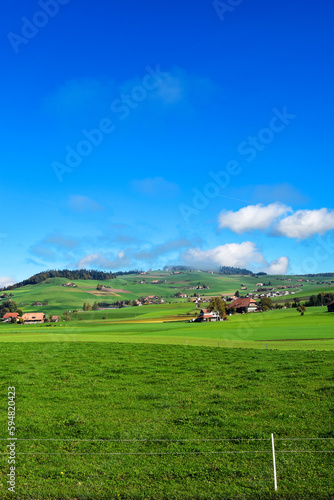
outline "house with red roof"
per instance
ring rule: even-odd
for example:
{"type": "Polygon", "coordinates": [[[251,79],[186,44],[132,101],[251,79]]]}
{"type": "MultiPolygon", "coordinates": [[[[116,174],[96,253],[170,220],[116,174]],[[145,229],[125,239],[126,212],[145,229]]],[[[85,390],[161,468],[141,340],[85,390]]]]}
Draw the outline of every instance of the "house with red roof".
{"type": "Polygon", "coordinates": [[[44,323],[46,317],[44,313],[25,313],[23,316],[24,323],[27,324],[31,324],[44,323]]]}
{"type": "Polygon", "coordinates": [[[5,313],[2,319],[3,319],[4,322],[12,322],[10,321],[14,318],[16,321],[17,322],[20,318],[19,314],[16,312],[7,312],[9,313],[5,313]]]}
{"type": "Polygon", "coordinates": [[[227,306],[227,310],[232,310],[230,309],[235,308],[237,313],[242,313],[255,312],[257,309],[257,304],[255,300],[251,298],[238,298],[232,302],[227,306]]]}
{"type": "Polygon", "coordinates": [[[208,322],[217,321],[221,321],[220,315],[218,311],[210,311],[207,309],[201,309],[200,314],[198,319],[201,321],[208,322]]]}

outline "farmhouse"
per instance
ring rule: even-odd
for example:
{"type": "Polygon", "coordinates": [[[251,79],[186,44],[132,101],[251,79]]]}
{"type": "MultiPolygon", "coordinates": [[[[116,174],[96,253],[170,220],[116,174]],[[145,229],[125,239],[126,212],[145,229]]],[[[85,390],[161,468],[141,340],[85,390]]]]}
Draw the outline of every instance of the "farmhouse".
{"type": "Polygon", "coordinates": [[[17,312],[8,312],[10,313],[5,313],[3,317],[3,321],[6,322],[10,322],[13,318],[17,321],[21,318],[17,312]]]}
{"type": "Polygon", "coordinates": [[[207,310],[209,309],[201,309],[199,317],[200,322],[201,321],[207,322],[216,321],[221,321],[220,315],[218,311],[213,311],[211,312],[207,310]]]}
{"type": "Polygon", "coordinates": [[[23,316],[24,323],[29,324],[31,324],[44,323],[45,319],[45,314],[43,313],[25,313],[23,316]]]}
{"type": "Polygon", "coordinates": [[[51,322],[59,322],[60,320],[60,316],[52,316],[51,318],[51,322]]]}
{"type": "Polygon", "coordinates": [[[328,312],[334,312],[334,300],[330,302],[327,307],[328,307],[328,312]]]}
{"type": "Polygon", "coordinates": [[[230,310],[230,309],[235,308],[237,313],[245,313],[252,312],[256,311],[257,307],[256,301],[251,298],[240,298],[235,300],[230,304],[228,305],[227,309],[230,310]]]}
{"type": "Polygon", "coordinates": [[[152,296],[148,296],[144,298],[144,301],[147,303],[151,304],[153,300],[157,300],[158,298],[157,296],[153,295],[152,296]]]}

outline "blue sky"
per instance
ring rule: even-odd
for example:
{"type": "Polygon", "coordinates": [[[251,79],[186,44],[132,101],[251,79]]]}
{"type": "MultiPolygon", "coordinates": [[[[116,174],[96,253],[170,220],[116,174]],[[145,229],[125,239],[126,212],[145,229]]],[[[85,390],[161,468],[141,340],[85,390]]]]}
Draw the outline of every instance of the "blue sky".
{"type": "Polygon", "coordinates": [[[239,0],[163,2],[125,0],[121,2],[62,0],[18,1],[7,5],[0,21],[3,60],[1,142],[0,159],[2,164],[0,246],[0,286],[22,279],[46,269],[81,266],[108,270],[157,268],[173,262],[201,267],[232,265],[272,273],[304,273],[333,271],[334,241],[333,187],[330,174],[333,170],[331,139],[333,108],[333,32],[334,6],[329,2],[239,0]]]}

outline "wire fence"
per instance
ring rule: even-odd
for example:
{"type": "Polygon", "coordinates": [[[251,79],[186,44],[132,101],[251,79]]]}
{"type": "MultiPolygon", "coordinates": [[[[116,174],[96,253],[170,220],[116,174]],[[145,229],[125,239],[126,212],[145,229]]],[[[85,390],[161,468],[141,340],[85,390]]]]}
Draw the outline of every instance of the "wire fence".
{"type": "MultiPolygon", "coordinates": [[[[238,455],[267,454],[272,455],[272,461],[274,484],[275,490],[277,490],[276,454],[334,454],[334,438],[328,437],[278,437],[274,439],[274,434],[267,438],[211,438],[135,439],[59,438],[6,438],[0,439],[1,442],[15,442],[17,456],[101,456],[119,456],[123,455],[144,456],[217,455],[238,455]],[[147,451],[139,449],[133,450],[124,450],[124,445],[135,445],[141,447],[147,445],[162,448],[147,451]],[[120,450],[113,449],[109,451],[100,450],[92,451],[94,445],[121,446],[120,450]],[[220,446],[220,449],[186,449],[191,446],[210,445],[220,446]],[[85,444],[91,448],[86,451],[62,449],[66,447],[74,446],[79,447],[85,444]],[[39,447],[46,447],[46,450],[30,451],[25,451],[25,445],[29,444],[30,448],[35,445],[39,447]],[[48,443],[59,447],[58,451],[48,451],[48,443]],[[227,445],[232,447],[241,445],[243,449],[226,449],[227,445]],[[178,449],[166,450],[165,446],[176,445],[178,449]],[[261,449],[248,449],[255,445],[261,445],[261,449]],[[289,447],[298,442],[298,449],[289,447]],[[307,444],[307,449],[303,449],[303,444],[307,444]],[[185,449],[180,450],[181,445],[185,449]]],[[[4,456],[9,454],[8,449],[0,454],[4,456]]]]}

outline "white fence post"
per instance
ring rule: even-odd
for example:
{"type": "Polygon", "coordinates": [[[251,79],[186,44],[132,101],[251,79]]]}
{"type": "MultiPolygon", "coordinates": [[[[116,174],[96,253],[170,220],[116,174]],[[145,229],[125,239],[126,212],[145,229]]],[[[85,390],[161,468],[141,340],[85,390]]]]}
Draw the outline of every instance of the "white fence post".
{"type": "Polygon", "coordinates": [[[277,482],[276,465],[275,454],[274,439],[273,432],[271,435],[272,446],[273,460],[274,475],[275,491],[277,491],[277,482]]]}

